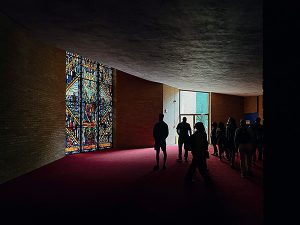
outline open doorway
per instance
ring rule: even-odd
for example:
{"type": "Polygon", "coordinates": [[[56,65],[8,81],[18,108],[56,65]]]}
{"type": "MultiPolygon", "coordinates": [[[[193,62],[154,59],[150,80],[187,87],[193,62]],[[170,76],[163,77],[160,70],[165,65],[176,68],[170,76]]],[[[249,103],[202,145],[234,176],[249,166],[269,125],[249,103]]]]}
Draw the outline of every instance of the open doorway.
{"type": "Polygon", "coordinates": [[[209,93],[205,92],[192,91],[180,90],[179,99],[179,118],[181,122],[183,117],[187,117],[187,122],[191,125],[192,131],[193,133],[194,131],[194,127],[195,123],[200,122],[204,124],[206,131],[207,134],[209,134],[209,93]]]}

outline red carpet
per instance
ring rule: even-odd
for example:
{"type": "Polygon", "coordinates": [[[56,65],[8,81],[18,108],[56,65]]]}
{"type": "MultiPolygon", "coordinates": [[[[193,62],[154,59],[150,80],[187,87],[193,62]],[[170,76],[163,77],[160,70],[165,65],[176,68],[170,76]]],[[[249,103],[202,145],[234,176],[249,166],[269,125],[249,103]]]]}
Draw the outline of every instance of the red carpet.
{"type": "Polygon", "coordinates": [[[254,175],[250,178],[242,179],[238,170],[231,169],[227,161],[222,162],[212,155],[208,161],[208,167],[213,183],[211,187],[204,183],[199,173],[195,177],[196,181],[190,188],[184,185],[183,179],[189,164],[184,162],[180,163],[176,162],[177,154],[177,146],[168,146],[168,170],[152,171],[155,161],[155,152],[152,148],[127,150],[120,151],[116,150],[71,155],[11,181],[1,185],[0,193],[1,205],[1,218],[6,219],[8,224],[118,224],[208,224],[257,225],[262,224],[263,206],[262,175],[262,168],[261,163],[257,163],[253,168],[254,175]]]}

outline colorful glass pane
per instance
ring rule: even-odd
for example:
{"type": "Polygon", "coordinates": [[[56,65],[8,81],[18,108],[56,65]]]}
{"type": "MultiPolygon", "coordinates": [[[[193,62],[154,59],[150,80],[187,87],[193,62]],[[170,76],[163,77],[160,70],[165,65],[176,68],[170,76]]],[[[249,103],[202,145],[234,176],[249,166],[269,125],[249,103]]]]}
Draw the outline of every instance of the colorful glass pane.
{"type": "Polygon", "coordinates": [[[66,128],[66,146],[65,150],[66,154],[72,153],[76,153],[79,152],[80,148],[79,147],[80,145],[78,139],[76,139],[70,131],[66,128]]]}
{"type": "Polygon", "coordinates": [[[79,135],[80,135],[79,130],[80,129],[79,122],[79,117],[78,119],[79,114],[78,110],[79,110],[78,104],[74,104],[74,102],[67,102],[66,111],[66,151],[67,153],[80,151],[79,150],[79,142],[80,144],[79,135]]]}
{"type": "Polygon", "coordinates": [[[94,82],[90,80],[87,80],[83,79],[82,82],[83,83],[82,88],[82,100],[86,102],[96,102],[97,100],[97,82],[94,82]]]}
{"type": "Polygon", "coordinates": [[[88,126],[81,128],[83,129],[82,138],[83,151],[85,151],[96,150],[97,146],[97,142],[96,127],[94,126],[88,126]]]}
{"type": "Polygon", "coordinates": [[[94,126],[96,124],[97,116],[97,111],[96,103],[89,103],[83,102],[82,105],[82,111],[83,115],[82,116],[82,120],[83,126],[94,126]]]}
{"type": "Polygon", "coordinates": [[[112,119],[113,121],[112,114],[112,88],[110,85],[106,85],[102,82],[100,85],[100,102],[99,106],[100,116],[100,124],[101,130],[100,128],[99,146],[102,148],[106,148],[111,147],[112,143],[112,119]]]}
{"type": "Polygon", "coordinates": [[[100,82],[104,84],[112,85],[112,72],[113,74],[112,68],[107,67],[103,65],[101,65],[99,66],[100,78],[100,82]]]}
{"type": "Polygon", "coordinates": [[[67,101],[66,104],[66,127],[70,127],[70,123],[71,124],[74,122],[78,123],[79,126],[79,107],[78,103],[67,101]]]}
{"type": "Polygon", "coordinates": [[[112,147],[112,80],[112,68],[107,67],[100,64],[89,59],[67,52],[66,55],[66,154],[84,151],[92,151],[101,148],[107,148],[112,147]]]}
{"type": "Polygon", "coordinates": [[[85,58],[83,58],[82,61],[82,78],[94,81],[97,81],[97,63],[92,61],[92,60],[85,58]]]}
{"type": "Polygon", "coordinates": [[[81,69],[81,65],[80,61],[81,61],[80,57],[76,54],[75,54],[68,52],[66,54],[66,80],[67,86],[76,76],[79,77],[80,75],[81,69]]]}
{"type": "Polygon", "coordinates": [[[73,78],[73,82],[69,83],[69,85],[67,85],[66,90],[66,101],[79,102],[80,92],[80,85],[79,87],[80,80],[77,76],[74,80],[73,78]]]}

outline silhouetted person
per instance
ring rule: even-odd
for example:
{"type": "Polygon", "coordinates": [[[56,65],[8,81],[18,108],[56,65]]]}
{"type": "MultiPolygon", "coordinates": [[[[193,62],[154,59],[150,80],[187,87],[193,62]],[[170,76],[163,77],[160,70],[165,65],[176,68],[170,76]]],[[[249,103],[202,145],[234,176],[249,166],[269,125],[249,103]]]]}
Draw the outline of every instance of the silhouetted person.
{"type": "Polygon", "coordinates": [[[251,169],[250,171],[251,163],[251,155],[253,147],[253,143],[252,142],[253,138],[252,133],[246,125],[246,121],[241,119],[240,124],[240,128],[237,128],[235,134],[235,144],[240,154],[240,158],[241,176],[242,178],[246,176],[247,175],[251,175],[251,169]]]}
{"type": "Polygon", "coordinates": [[[255,139],[254,145],[253,160],[254,162],[256,159],[256,148],[258,151],[258,160],[262,160],[263,150],[263,125],[259,122],[261,122],[260,116],[259,118],[258,116],[253,124],[252,128],[254,133],[255,139]]]}
{"type": "Polygon", "coordinates": [[[217,130],[217,143],[219,152],[219,156],[220,160],[222,160],[226,145],[226,144],[225,127],[223,122],[219,122],[217,130]]]}
{"type": "Polygon", "coordinates": [[[192,162],[189,168],[185,177],[185,181],[188,183],[192,183],[192,178],[197,168],[205,180],[208,180],[207,166],[206,159],[209,158],[208,147],[207,135],[205,131],[205,128],[202,122],[198,122],[195,124],[196,132],[189,138],[189,143],[193,157],[192,162]]]}
{"type": "Polygon", "coordinates": [[[212,155],[217,156],[218,156],[217,141],[217,129],[218,125],[217,122],[213,122],[212,125],[212,129],[210,137],[211,138],[211,142],[213,146],[214,150],[214,154],[213,152],[212,155]]]}
{"type": "Polygon", "coordinates": [[[235,136],[236,124],[235,120],[231,117],[229,117],[226,126],[226,148],[228,149],[229,153],[229,158],[231,162],[230,163],[232,168],[234,167],[235,157],[236,150],[235,145],[234,138],[235,136]]]}
{"type": "Polygon", "coordinates": [[[183,117],[183,121],[177,125],[176,129],[179,136],[178,143],[178,152],[179,150],[178,156],[178,160],[182,161],[182,147],[184,144],[185,154],[184,152],[185,161],[187,161],[188,157],[188,151],[186,147],[186,142],[191,134],[191,129],[190,124],[186,122],[187,120],[187,118],[185,117],[183,117]]]}
{"type": "Polygon", "coordinates": [[[156,151],[156,165],[154,168],[154,170],[158,170],[159,168],[159,160],[160,148],[163,152],[164,156],[164,160],[163,169],[166,169],[167,152],[166,151],[166,138],[167,138],[169,133],[168,126],[163,120],[164,116],[163,114],[159,114],[159,122],[155,124],[153,131],[153,136],[155,140],[155,144],[154,148],[156,151]]]}

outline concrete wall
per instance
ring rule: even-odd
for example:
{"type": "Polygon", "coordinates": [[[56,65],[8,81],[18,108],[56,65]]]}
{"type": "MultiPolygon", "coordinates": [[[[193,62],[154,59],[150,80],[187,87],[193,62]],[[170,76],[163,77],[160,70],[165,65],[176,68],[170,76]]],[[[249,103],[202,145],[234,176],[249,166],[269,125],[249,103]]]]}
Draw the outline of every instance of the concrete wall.
{"type": "Polygon", "coordinates": [[[164,121],[168,124],[169,128],[169,136],[167,139],[167,145],[176,145],[176,137],[178,136],[176,131],[176,127],[179,122],[179,89],[166,85],[163,85],[163,102],[164,116],[165,114],[164,121]]]}
{"type": "Polygon", "coordinates": [[[154,146],[153,131],[154,124],[158,121],[158,115],[163,112],[163,85],[159,83],[151,82],[128,74],[117,70],[114,82],[114,111],[115,115],[114,132],[114,136],[113,140],[115,148],[133,148],[152,147],[154,146]]]}
{"type": "Polygon", "coordinates": [[[0,183],[24,174],[60,158],[64,157],[65,139],[65,52],[61,50],[46,45],[38,41],[26,34],[14,25],[10,20],[0,15],[0,122],[0,183]]]}

